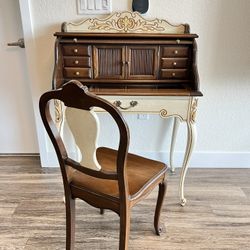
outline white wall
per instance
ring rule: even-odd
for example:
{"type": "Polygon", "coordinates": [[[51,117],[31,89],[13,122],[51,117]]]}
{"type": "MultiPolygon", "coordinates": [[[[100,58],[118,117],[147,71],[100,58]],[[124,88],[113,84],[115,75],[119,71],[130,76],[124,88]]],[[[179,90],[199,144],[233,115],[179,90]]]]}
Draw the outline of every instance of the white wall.
{"type": "MultiPolygon", "coordinates": [[[[149,18],[154,17],[164,18],[173,23],[190,23],[191,32],[199,34],[198,45],[198,65],[201,87],[204,97],[200,99],[197,121],[198,139],[193,159],[191,166],[200,166],[245,167],[250,166],[250,83],[250,1],[246,0],[173,0],[169,1],[151,0],[150,8],[145,17],[149,18]]],[[[75,0],[30,0],[31,8],[31,16],[35,41],[36,52],[35,59],[38,66],[37,71],[36,84],[41,92],[51,88],[51,84],[54,56],[54,40],[53,33],[60,30],[61,23],[65,21],[77,21],[86,17],[77,15],[75,0]]],[[[158,152],[167,152],[169,147],[170,123],[166,124],[158,117],[151,116],[148,121],[137,120],[135,116],[127,115],[126,117],[131,129],[132,138],[131,151],[137,151],[153,155],[158,152]],[[160,139],[166,139],[164,143],[160,139]]],[[[131,1],[113,1],[113,11],[131,10],[131,1]]],[[[185,127],[182,126],[177,140],[178,157],[184,149],[185,127]]],[[[179,164],[179,157],[176,163],[179,164]]],[[[159,155],[164,158],[163,154],[159,155]]]]}

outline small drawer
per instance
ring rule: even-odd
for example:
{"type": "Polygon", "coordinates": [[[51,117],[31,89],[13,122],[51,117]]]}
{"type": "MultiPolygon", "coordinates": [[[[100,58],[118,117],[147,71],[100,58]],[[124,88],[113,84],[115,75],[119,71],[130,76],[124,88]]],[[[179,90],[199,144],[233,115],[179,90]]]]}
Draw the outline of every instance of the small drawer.
{"type": "Polygon", "coordinates": [[[161,58],[162,62],[161,67],[166,69],[167,68],[171,69],[178,68],[176,69],[181,68],[187,68],[188,64],[188,58],[161,58]]]}
{"type": "Polygon", "coordinates": [[[64,74],[65,78],[86,78],[90,79],[91,77],[91,69],[87,68],[64,68],[64,74]]]}
{"type": "Polygon", "coordinates": [[[170,70],[166,69],[161,69],[161,78],[174,79],[186,79],[188,76],[188,70],[186,69],[182,69],[176,70],[178,69],[174,70],[176,69],[171,70],[170,68],[170,70]]]}
{"type": "Polygon", "coordinates": [[[174,46],[169,47],[171,46],[167,47],[163,47],[162,50],[162,57],[187,57],[188,55],[189,48],[188,47],[174,46]]]}
{"type": "Polygon", "coordinates": [[[90,57],[64,57],[64,66],[67,67],[81,67],[90,68],[91,66],[91,62],[90,57]]]}
{"type": "Polygon", "coordinates": [[[67,56],[67,55],[71,56],[69,55],[80,56],[90,56],[91,52],[91,48],[90,46],[82,45],[64,45],[62,46],[63,54],[67,56]]]}

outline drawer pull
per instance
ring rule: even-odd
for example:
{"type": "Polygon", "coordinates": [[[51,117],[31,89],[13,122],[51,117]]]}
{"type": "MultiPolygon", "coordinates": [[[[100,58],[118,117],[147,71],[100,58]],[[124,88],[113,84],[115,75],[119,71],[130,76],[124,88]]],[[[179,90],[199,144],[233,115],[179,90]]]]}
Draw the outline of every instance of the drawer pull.
{"type": "Polygon", "coordinates": [[[120,101],[115,101],[113,104],[117,107],[118,107],[123,110],[127,110],[131,108],[136,106],[137,104],[138,106],[138,102],[136,101],[132,101],[130,102],[130,106],[126,107],[122,107],[121,104],[122,106],[122,102],[120,101]]]}
{"type": "Polygon", "coordinates": [[[177,66],[177,62],[173,62],[173,66],[177,66]]]}
{"type": "Polygon", "coordinates": [[[177,55],[178,54],[178,50],[175,50],[174,53],[175,54],[177,55]]]}
{"type": "Polygon", "coordinates": [[[172,75],[174,78],[176,75],[176,73],[173,72],[172,75]]]}
{"type": "Polygon", "coordinates": [[[78,53],[78,49],[74,49],[74,53],[78,53]]]}
{"type": "Polygon", "coordinates": [[[77,71],[76,73],[75,71],[75,75],[79,76],[80,74],[81,73],[77,71]]]}
{"type": "Polygon", "coordinates": [[[77,60],[76,59],[74,63],[76,64],[79,64],[79,61],[77,60]]]}
{"type": "Polygon", "coordinates": [[[78,41],[77,38],[74,38],[73,41],[76,42],[78,41]]]}

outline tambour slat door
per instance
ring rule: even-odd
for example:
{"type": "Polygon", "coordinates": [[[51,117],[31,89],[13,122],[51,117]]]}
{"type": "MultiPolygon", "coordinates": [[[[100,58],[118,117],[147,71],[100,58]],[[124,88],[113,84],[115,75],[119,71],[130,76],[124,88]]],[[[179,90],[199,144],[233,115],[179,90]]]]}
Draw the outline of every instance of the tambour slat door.
{"type": "Polygon", "coordinates": [[[112,46],[106,45],[97,45],[93,46],[93,51],[94,73],[94,79],[124,79],[125,75],[125,68],[124,70],[125,62],[125,46],[113,45],[112,46]]]}
{"type": "Polygon", "coordinates": [[[139,79],[143,80],[143,79],[147,80],[153,79],[157,79],[158,59],[158,46],[144,45],[146,46],[127,46],[126,69],[127,74],[126,78],[129,79],[139,79]]]}

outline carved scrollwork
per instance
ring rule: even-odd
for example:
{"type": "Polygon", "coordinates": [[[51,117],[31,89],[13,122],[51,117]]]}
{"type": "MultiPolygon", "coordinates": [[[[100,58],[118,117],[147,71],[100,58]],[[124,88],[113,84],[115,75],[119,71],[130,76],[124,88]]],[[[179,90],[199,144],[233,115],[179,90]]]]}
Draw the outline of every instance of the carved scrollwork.
{"type": "Polygon", "coordinates": [[[57,100],[54,100],[55,114],[55,122],[58,129],[60,130],[61,127],[63,114],[62,113],[62,105],[61,101],[57,100]]]}
{"type": "Polygon", "coordinates": [[[167,110],[166,109],[162,109],[161,111],[160,109],[160,115],[162,118],[166,118],[168,114],[167,110]]]}
{"type": "Polygon", "coordinates": [[[198,103],[198,98],[194,98],[196,99],[193,99],[191,106],[190,119],[191,123],[195,123],[196,119],[196,115],[198,103]]]}
{"type": "Polygon", "coordinates": [[[92,18],[86,19],[79,23],[63,23],[63,31],[68,32],[96,32],[113,33],[111,32],[118,33],[185,33],[186,29],[187,29],[187,25],[183,24],[179,25],[173,25],[162,19],[145,20],[138,12],[133,12],[125,11],[123,12],[117,12],[111,15],[104,19],[92,18]]]}

